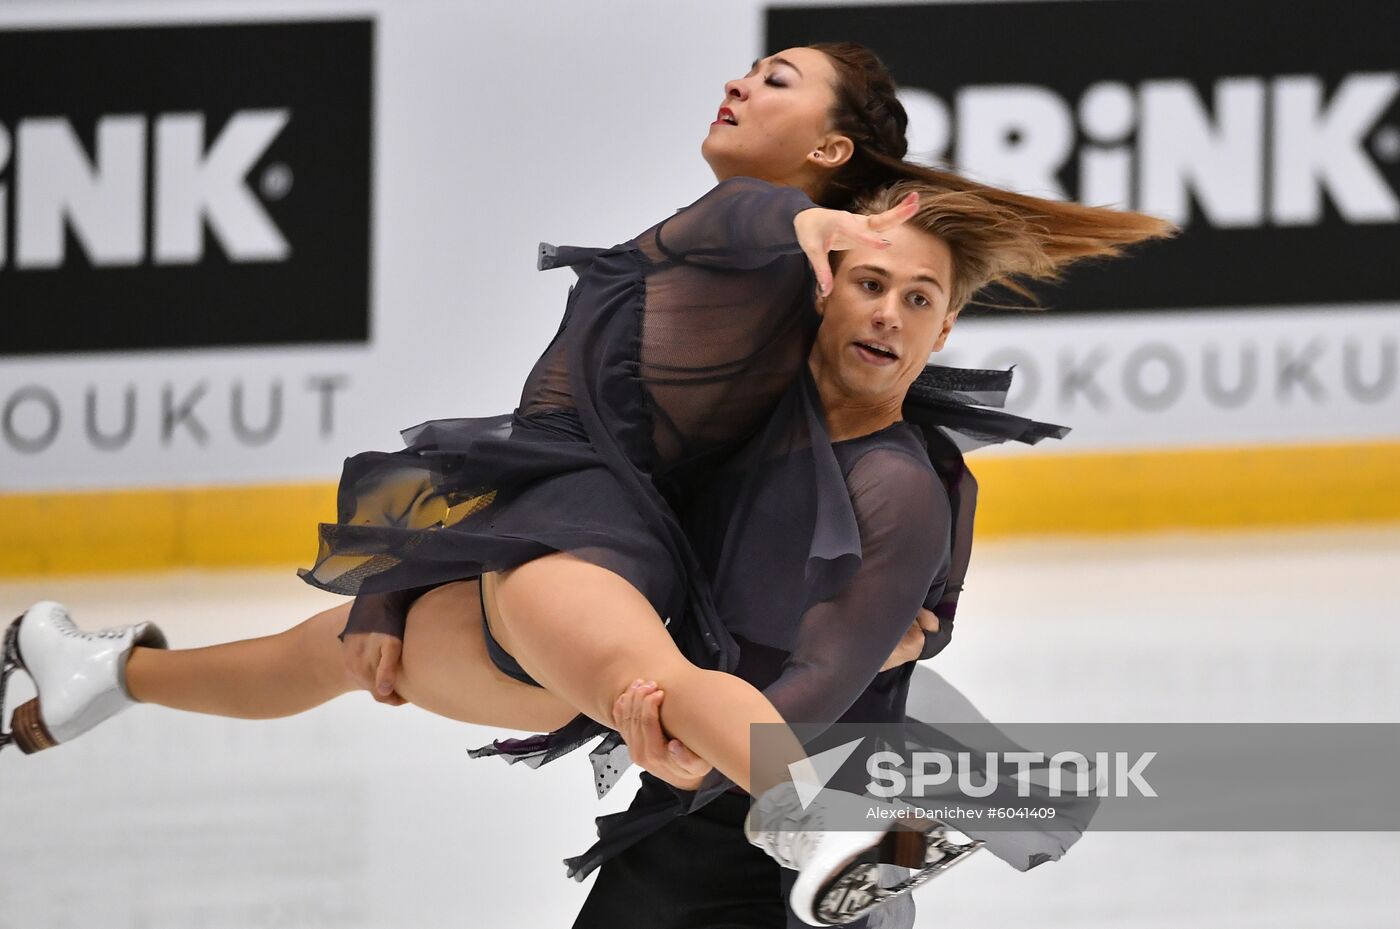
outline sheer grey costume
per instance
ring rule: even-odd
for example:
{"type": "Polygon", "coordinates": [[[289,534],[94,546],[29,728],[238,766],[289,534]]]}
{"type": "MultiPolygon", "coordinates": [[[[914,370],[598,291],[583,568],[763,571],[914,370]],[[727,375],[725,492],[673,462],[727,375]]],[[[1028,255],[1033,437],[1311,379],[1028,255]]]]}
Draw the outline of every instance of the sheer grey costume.
{"type": "MultiPolygon", "coordinates": [[[[904,408],[907,420],[858,438],[829,442],[815,385],[803,375],[777,408],[765,431],[724,466],[684,511],[684,524],[704,569],[710,574],[719,616],[740,647],[738,675],[761,689],[789,723],[902,723],[910,703],[930,722],[910,721],[931,744],[944,744],[938,724],[985,720],[941,677],[911,663],[883,672],[879,670],[922,605],[941,616],[938,633],[926,633],[922,657],[933,657],[951,641],[957,601],[968,564],[977,488],[959,449],[1008,438],[1031,442],[1068,431],[974,406],[973,402],[1002,404],[1010,373],[929,367],[904,408]]],[[[651,900],[658,926],[684,925],[711,906],[688,890],[691,879],[703,886],[728,881],[765,915],[751,924],[781,925],[784,917],[767,905],[766,893],[785,902],[796,874],[749,854],[717,826],[725,822],[738,835],[742,822],[730,802],[700,825],[678,825],[678,813],[698,811],[737,788],[715,773],[695,792],[676,790],[647,774],[629,810],[598,818],[599,843],[567,864],[576,878],[604,865],[575,929],[609,925],[624,908],[611,897],[651,900]],[[689,877],[664,857],[689,855],[689,877]],[[673,887],[678,904],[666,897],[666,886],[673,887]]],[[[1055,827],[983,835],[994,854],[1021,870],[1059,857],[1080,834],[1063,820],[1055,827]]],[[[906,929],[913,924],[914,902],[905,896],[852,925],[906,929]]],[[[594,753],[619,771],[622,752],[594,753]]],[[[788,910],[785,918],[792,929],[804,925],[788,910]]],[[[600,777],[601,794],[617,777],[600,777]]]]}
{"type": "MultiPolygon", "coordinates": [[[[799,191],[748,178],[725,180],[691,206],[621,245],[606,249],[541,246],[541,268],[572,265],[578,273],[558,332],[529,376],[518,409],[509,416],[431,421],[404,431],[405,449],[347,458],[339,487],[337,523],[321,525],[319,558],[301,576],[316,587],[357,596],[346,631],[402,632],[408,603],[431,586],[512,567],[554,551],[567,551],[622,575],[649,599],[690,661],[731,673],[740,669],[742,639],[753,680],[793,719],[834,721],[864,701],[903,707],[897,674],[877,688],[870,680],[923,603],[945,620],[942,632],[927,639],[926,655],[946,644],[970,548],[975,482],[962,466],[960,450],[987,441],[1033,441],[1065,430],[977,406],[1001,405],[1011,373],[932,368],[911,391],[905,415],[931,441],[924,450],[909,425],[882,432],[879,446],[830,444],[805,366],[816,325],[812,274],[794,236],[793,217],[814,204],[799,191]],[[742,614],[735,605],[762,580],[761,561],[730,554],[767,549],[762,536],[742,533],[751,509],[770,506],[771,475],[779,473],[786,502],[782,572],[794,579],[768,610],[742,614]],[[724,619],[680,517],[702,492],[729,495],[724,528],[689,526],[727,594],[724,619]],[[848,612],[869,602],[869,634],[832,662],[826,646],[851,631],[848,612]]],[[[477,751],[537,766],[602,735],[593,756],[604,791],[623,768],[617,735],[581,715],[557,732],[501,742],[477,751]]],[[[600,844],[570,866],[578,877],[676,814],[703,805],[729,785],[716,783],[692,795],[669,794],[663,808],[627,811],[600,828],[600,844]]]]}
{"type": "Polygon", "coordinates": [[[302,579],[325,590],[357,596],[345,632],[379,631],[401,636],[407,603],[426,587],[515,566],[551,552],[568,552],[616,572],[644,594],[689,655],[719,667],[733,667],[737,655],[720,628],[672,506],[712,465],[737,449],[767,417],[804,363],[817,320],[812,304],[812,274],[796,240],[792,219],[814,205],[801,191],[750,178],[724,180],[693,205],[609,250],[541,246],[541,268],[573,265],[578,272],[558,333],[528,376],[517,412],[508,416],[430,421],[404,431],[405,450],[358,454],[346,460],[339,487],[337,523],[321,525],[319,557],[302,579]]]}

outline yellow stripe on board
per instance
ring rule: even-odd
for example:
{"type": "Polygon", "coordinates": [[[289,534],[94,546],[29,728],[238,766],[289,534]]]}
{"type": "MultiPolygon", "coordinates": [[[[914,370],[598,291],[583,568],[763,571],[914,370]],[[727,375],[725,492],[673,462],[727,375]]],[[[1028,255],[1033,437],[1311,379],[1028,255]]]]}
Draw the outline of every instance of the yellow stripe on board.
{"type": "Polygon", "coordinates": [[[142,570],[182,567],[312,564],[317,551],[317,523],[336,519],[334,483],[311,483],[0,495],[0,576],[142,570]]]}
{"type": "Polygon", "coordinates": [[[1040,534],[1141,532],[1170,529],[1215,529],[1400,520],[1400,442],[1301,446],[1256,446],[1227,449],[1184,449],[1013,457],[970,457],[969,462],[981,486],[976,525],[978,537],[1040,534]]]}
{"type": "MultiPolygon", "coordinates": [[[[1400,442],[1317,446],[1285,446],[1102,453],[970,457],[981,488],[977,520],[978,538],[1027,535],[1138,532],[1168,529],[1217,529],[1331,523],[1400,521],[1400,442]]],[[[317,551],[316,523],[335,518],[335,486],[330,483],[287,484],[0,495],[0,576],[257,565],[310,565],[317,551]]]]}

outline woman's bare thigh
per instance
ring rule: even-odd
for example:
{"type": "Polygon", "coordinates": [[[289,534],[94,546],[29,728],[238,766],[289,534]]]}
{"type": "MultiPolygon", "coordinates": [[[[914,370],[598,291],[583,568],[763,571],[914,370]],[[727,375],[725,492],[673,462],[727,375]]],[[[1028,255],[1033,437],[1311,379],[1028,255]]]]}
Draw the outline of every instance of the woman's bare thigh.
{"type": "Polygon", "coordinates": [[[478,580],[448,583],[419,596],[410,609],[404,638],[402,662],[395,690],[408,701],[435,714],[465,722],[532,731],[548,731],[560,727],[578,714],[576,709],[544,689],[519,682],[501,672],[488,657],[483,630],[478,580]]]}
{"type": "Polygon", "coordinates": [[[661,619],[644,596],[624,578],[604,568],[566,553],[552,553],[495,576],[495,584],[488,584],[494,635],[532,677],[597,721],[611,726],[614,699],[637,677],[654,680],[664,687],[678,684],[688,677],[705,674],[683,657],[661,619]]]}

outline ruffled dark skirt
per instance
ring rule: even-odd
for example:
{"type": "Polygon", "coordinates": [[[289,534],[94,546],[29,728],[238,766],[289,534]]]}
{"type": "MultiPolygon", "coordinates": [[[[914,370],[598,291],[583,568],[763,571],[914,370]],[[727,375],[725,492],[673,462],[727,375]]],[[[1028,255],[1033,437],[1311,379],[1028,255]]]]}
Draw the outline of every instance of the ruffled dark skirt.
{"type": "Polygon", "coordinates": [[[404,431],[406,448],[392,452],[363,452],[345,460],[338,491],[337,523],[320,525],[320,549],[314,566],[298,572],[305,582],[327,591],[352,596],[422,588],[514,567],[553,552],[567,552],[617,573],[638,588],[662,617],[673,615],[684,604],[685,590],[668,550],[596,452],[573,411],[561,409],[536,414],[431,421],[404,431]]]}

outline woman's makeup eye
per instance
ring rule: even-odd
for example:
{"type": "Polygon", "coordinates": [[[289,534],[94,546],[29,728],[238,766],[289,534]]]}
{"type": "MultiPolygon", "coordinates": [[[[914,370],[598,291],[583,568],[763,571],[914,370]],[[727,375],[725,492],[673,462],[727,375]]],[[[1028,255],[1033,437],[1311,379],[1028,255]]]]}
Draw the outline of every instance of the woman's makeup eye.
{"type": "Polygon", "coordinates": [[[868,290],[868,292],[878,292],[879,288],[879,282],[869,279],[864,279],[860,281],[860,286],[868,290]],[[874,285],[874,289],[866,288],[864,287],[868,284],[874,285]]]}
{"type": "Polygon", "coordinates": [[[787,85],[777,80],[770,76],[770,77],[765,80],[765,83],[772,86],[783,87],[787,85]]]}

